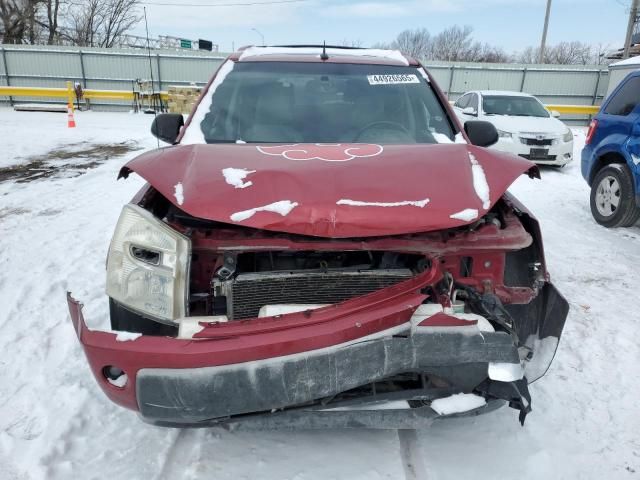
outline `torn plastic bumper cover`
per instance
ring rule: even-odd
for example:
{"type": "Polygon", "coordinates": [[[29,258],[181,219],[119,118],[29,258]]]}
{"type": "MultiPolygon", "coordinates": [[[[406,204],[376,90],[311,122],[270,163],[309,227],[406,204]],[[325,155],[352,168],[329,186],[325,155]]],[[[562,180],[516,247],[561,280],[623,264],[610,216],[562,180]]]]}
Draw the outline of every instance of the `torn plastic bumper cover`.
{"type": "MultiPolygon", "coordinates": [[[[281,333],[266,332],[245,337],[217,337],[210,332],[208,338],[189,340],[144,335],[129,341],[118,341],[115,333],[92,331],[86,327],[79,302],[68,296],[71,317],[94,374],[105,392],[116,403],[138,411],[146,421],[157,424],[187,426],[242,422],[268,428],[276,426],[397,428],[426,425],[439,416],[430,406],[430,402],[447,394],[465,392],[483,396],[488,404],[465,414],[481,413],[504,401],[520,411],[520,422],[532,408],[526,378],[501,381],[490,379],[490,365],[511,365],[518,368],[524,361],[511,336],[504,332],[480,332],[476,325],[462,325],[446,314],[437,314],[428,321],[414,322],[411,317],[426,296],[415,290],[415,283],[429,280],[415,278],[400,285],[334,306],[326,312],[317,311],[318,324],[311,325],[315,330],[281,333]],[[422,389],[393,392],[393,396],[366,396],[351,400],[349,410],[340,409],[344,402],[333,399],[343,392],[408,372],[437,376],[449,380],[451,388],[435,392],[422,389]],[[287,349],[294,344],[305,344],[305,334],[314,335],[313,339],[326,338],[330,345],[291,353],[287,349]],[[112,385],[105,377],[105,367],[113,365],[125,372],[129,381],[123,386],[112,385]],[[413,400],[406,409],[376,409],[375,405],[388,400],[413,400]],[[362,336],[349,338],[341,328],[345,326],[363,332],[362,336]],[[273,353],[251,358],[261,351],[273,353]],[[344,340],[335,343],[336,333],[344,340]],[[384,299],[384,308],[375,302],[384,299]],[[323,322],[323,315],[332,321],[323,322]]],[[[552,285],[547,282],[540,293],[541,301],[531,308],[542,309],[537,336],[556,333],[555,347],[569,307],[552,285]]],[[[551,362],[555,349],[539,358],[535,353],[525,360],[524,374],[536,361],[551,362]]],[[[290,321],[309,321],[307,312],[278,317],[277,325],[290,321]]],[[[548,365],[535,365],[535,371],[545,371],[548,365]]]]}

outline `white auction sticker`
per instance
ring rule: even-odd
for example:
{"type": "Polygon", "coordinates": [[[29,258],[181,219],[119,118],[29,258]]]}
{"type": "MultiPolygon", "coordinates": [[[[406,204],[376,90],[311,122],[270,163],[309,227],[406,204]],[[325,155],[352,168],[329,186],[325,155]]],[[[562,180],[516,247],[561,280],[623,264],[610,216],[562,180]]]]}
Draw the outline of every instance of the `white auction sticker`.
{"type": "Polygon", "coordinates": [[[368,75],[367,78],[370,85],[378,85],[401,84],[409,84],[420,83],[420,82],[416,74],[383,74],[379,75],[368,75]]]}

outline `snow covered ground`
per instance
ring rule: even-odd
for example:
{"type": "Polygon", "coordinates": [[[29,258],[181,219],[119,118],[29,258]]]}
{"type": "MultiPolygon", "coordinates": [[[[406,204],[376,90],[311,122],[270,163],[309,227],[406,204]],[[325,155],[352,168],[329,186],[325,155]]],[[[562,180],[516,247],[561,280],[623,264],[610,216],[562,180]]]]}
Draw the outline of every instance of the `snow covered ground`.
{"type": "MultiPolygon", "coordinates": [[[[107,302],[104,293],[104,255],[122,204],[128,201],[142,184],[139,178],[115,181],[120,166],[138,152],[130,152],[87,170],[83,153],[55,161],[66,166],[61,174],[26,182],[0,181],[0,416],[0,479],[251,479],[403,479],[449,479],[472,478],[503,479],[623,479],[640,477],[639,350],[640,310],[637,303],[640,280],[640,229],[607,230],[594,224],[588,206],[588,188],[580,176],[578,160],[562,170],[544,169],[542,182],[520,178],[512,189],[541,219],[549,267],[556,284],[572,306],[556,359],[546,377],[532,386],[533,411],[522,429],[515,410],[505,409],[480,417],[444,421],[418,433],[389,431],[229,432],[218,428],[191,430],[161,429],[141,423],[134,414],[110,403],[94,382],[72,329],[64,297],[68,289],[85,303],[85,315],[92,324],[107,324],[107,302]],[[408,459],[415,463],[413,470],[406,466],[408,459]]],[[[77,115],[78,129],[68,131],[64,114],[20,113],[0,108],[0,168],[33,160],[71,143],[74,151],[83,152],[89,144],[127,143],[132,148],[148,149],[157,144],[148,132],[151,116],[86,112],[77,115]]],[[[576,130],[576,156],[584,141],[584,131],[576,130]]]]}

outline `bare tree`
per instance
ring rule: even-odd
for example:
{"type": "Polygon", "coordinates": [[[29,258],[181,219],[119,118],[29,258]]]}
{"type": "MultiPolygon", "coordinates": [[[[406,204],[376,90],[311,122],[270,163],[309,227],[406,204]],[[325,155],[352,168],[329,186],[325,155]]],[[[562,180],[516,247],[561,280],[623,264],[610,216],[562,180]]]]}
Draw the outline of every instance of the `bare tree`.
{"type": "Polygon", "coordinates": [[[433,38],[432,47],[432,55],[434,59],[450,61],[467,61],[473,47],[473,41],[471,36],[473,29],[469,26],[460,27],[456,25],[448,28],[439,33],[433,38]]]}
{"type": "Polygon", "coordinates": [[[596,65],[602,65],[607,64],[611,62],[611,60],[607,58],[607,54],[612,50],[609,44],[598,43],[592,46],[592,54],[590,63],[596,65]]]}
{"type": "Polygon", "coordinates": [[[119,38],[133,28],[142,18],[139,12],[139,0],[84,0],[84,1],[72,3],[69,10],[69,25],[65,35],[72,43],[82,46],[92,46],[108,48],[112,48],[119,38]]]}
{"type": "Polygon", "coordinates": [[[112,0],[102,3],[105,7],[104,28],[101,47],[111,48],[118,39],[124,34],[133,28],[142,18],[138,10],[139,4],[139,0],[112,0]]]}
{"type": "Polygon", "coordinates": [[[47,39],[47,44],[52,46],[55,42],[58,34],[58,18],[61,4],[61,0],[45,0],[46,20],[47,20],[46,27],[48,32],[47,39]]]}
{"type": "Polygon", "coordinates": [[[430,57],[431,49],[431,36],[429,32],[425,27],[421,29],[409,30],[402,31],[390,45],[391,48],[399,50],[405,54],[414,58],[421,59],[426,59],[430,57]]]}
{"type": "Polygon", "coordinates": [[[0,0],[0,35],[4,43],[18,44],[30,41],[34,43],[36,32],[35,14],[37,7],[38,0],[0,0]]]}
{"type": "MultiPolygon", "coordinates": [[[[585,43],[577,41],[571,42],[561,42],[555,45],[546,47],[543,57],[543,62],[550,64],[564,64],[585,65],[595,63],[601,63],[601,60],[596,61],[595,55],[599,56],[603,47],[597,49],[585,43]]],[[[537,63],[539,60],[539,48],[528,47],[520,53],[518,60],[522,63],[537,63]]]]}

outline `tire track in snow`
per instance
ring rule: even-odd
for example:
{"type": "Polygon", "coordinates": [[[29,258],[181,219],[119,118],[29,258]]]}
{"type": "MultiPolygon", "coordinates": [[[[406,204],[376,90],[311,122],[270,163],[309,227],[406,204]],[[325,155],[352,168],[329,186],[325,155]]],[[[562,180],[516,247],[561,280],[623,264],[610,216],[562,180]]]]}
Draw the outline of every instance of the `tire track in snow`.
{"type": "Polygon", "coordinates": [[[400,453],[406,480],[427,480],[428,478],[425,466],[420,455],[416,430],[402,429],[398,430],[398,434],[400,445],[400,453]]]}
{"type": "Polygon", "coordinates": [[[191,478],[195,478],[192,475],[186,476],[186,470],[198,463],[200,459],[200,448],[194,448],[194,443],[199,446],[202,441],[202,430],[188,428],[179,430],[166,454],[160,471],[154,480],[170,480],[191,478]]]}

